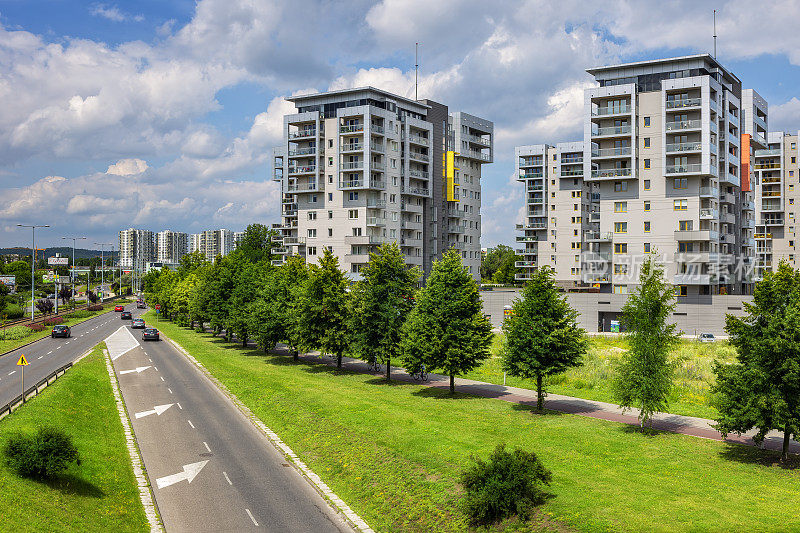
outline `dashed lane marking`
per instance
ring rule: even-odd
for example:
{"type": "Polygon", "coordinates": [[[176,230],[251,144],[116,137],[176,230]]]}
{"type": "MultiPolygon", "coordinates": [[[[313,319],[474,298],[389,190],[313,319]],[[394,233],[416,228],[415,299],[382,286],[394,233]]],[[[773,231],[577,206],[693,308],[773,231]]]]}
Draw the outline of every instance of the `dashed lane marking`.
{"type": "Polygon", "coordinates": [[[9,376],[14,374],[16,371],[16,370],[12,371],[8,373],[9,376]]]}
{"type": "Polygon", "coordinates": [[[210,447],[208,446],[207,442],[203,441],[203,443],[209,453],[211,453],[210,447]]]}
{"type": "Polygon", "coordinates": [[[226,480],[229,484],[230,485],[232,485],[232,483],[227,473],[223,471],[223,474],[226,480]]]}
{"type": "Polygon", "coordinates": [[[177,406],[180,407],[178,408],[182,410],[182,407],[179,402],[178,404],[177,402],[177,406]]]}
{"type": "Polygon", "coordinates": [[[252,514],[250,510],[246,508],[245,510],[252,521],[257,528],[259,525],[258,523],[252,514]]]}
{"type": "Polygon", "coordinates": [[[189,424],[192,428],[193,429],[195,429],[195,427],[191,421],[192,420],[187,420],[189,424]]]}

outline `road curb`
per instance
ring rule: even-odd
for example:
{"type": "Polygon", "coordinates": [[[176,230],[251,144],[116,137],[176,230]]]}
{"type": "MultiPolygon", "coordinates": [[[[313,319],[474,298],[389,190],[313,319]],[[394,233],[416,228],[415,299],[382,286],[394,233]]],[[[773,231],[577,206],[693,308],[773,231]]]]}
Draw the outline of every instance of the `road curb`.
{"type": "Polygon", "coordinates": [[[150,527],[151,533],[163,533],[164,529],[152,491],[150,482],[146,472],[136,438],[131,426],[127,409],[121,395],[117,378],[108,351],[104,348],[103,353],[118,412],[123,428],[133,471],[137,482],[141,502],[144,508],[150,527]]]}
{"type": "Polygon", "coordinates": [[[257,428],[266,436],[272,445],[276,448],[329,504],[341,516],[356,530],[365,533],[374,533],[367,523],[330,489],[331,488],[299,458],[288,445],[283,442],[278,435],[271,430],[242,402],[201,363],[179,344],[161,332],[161,337],[172,345],[203,373],[237,408],[257,428]]]}

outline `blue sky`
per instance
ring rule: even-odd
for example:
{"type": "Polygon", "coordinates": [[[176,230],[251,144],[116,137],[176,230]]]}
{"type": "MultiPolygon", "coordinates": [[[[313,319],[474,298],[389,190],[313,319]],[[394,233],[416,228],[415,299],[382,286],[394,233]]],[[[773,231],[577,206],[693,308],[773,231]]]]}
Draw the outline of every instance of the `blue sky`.
{"type": "Polygon", "coordinates": [[[0,247],[26,244],[28,236],[15,228],[17,223],[50,223],[39,238],[46,245],[60,244],[62,235],[81,234],[93,241],[115,241],[117,230],[129,226],[190,231],[222,227],[239,230],[251,222],[278,222],[278,185],[269,180],[270,148],[279,142],[282,116],[292,108],[282,98],[296,92],[369,85],[412,96],[414,41],[420,41],[420,95],[493,121],[496,133],[495,163],[483,168],[483,246],[514,242],[513,217],[522,207],[523,193],[513,178],[513,149],[515,145],[580,139],[583,90],[591,80],[584,70],[590,66],[711,51],[711,9],[718,9],[719,60],[770,102],[770,129],[800,129],[800,103],[796,90],[800,76],[800,32],[796,32],[800,3],[684,2],[611,1],[596,5],[578,1],[381,0],[326,1],[232,0],[104,2],[0,0],[0,93],[6,105],[0,108],[0,247]]]}

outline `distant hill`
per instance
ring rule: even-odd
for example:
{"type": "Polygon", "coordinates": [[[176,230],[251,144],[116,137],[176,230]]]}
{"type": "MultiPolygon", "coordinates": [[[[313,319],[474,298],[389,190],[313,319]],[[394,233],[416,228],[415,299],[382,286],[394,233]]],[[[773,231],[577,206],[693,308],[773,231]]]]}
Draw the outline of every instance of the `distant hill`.
{"type": "MultiPolygon", "coordinates": [[[[46,258],[54,256],[58,253],[62,256],[72,257],[72,247],[51,247],[45,249],[44,254],[46,258]]],[[[75,248],[75,259],[81,259],[86,258],[101,257],[101,251],[87,249],[75,248]]],[[[30,256],[30,247],[16,247],[12,248],[0,248],[0,255],[18,254],[30,256]]],[[[112,253],[107,249],[103,254],[107,258],[111,257],[112,253]]],[[[118,256],[118,252],[113,253],[114,258],[118,256]]],[[[41,257],[41,252],[37,252],[37,257],[41,257]]]]}

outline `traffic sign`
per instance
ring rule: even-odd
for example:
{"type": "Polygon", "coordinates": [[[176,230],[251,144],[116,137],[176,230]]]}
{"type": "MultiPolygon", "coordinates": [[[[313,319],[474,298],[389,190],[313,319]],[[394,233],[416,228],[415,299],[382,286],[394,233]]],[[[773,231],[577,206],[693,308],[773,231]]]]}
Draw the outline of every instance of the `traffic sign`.
{"type": "Polygon", "coordinates": [[[155,310],[158,311],[160,311],[161,307],[160,304],[156,304],[155,306],[155,310]]]}
{"type": "Polygon", "coordinates": [[[24,355],[22,353],[19,359],[16,364],[18,366],[28,366],[29,364],[24,355]]]}

